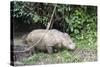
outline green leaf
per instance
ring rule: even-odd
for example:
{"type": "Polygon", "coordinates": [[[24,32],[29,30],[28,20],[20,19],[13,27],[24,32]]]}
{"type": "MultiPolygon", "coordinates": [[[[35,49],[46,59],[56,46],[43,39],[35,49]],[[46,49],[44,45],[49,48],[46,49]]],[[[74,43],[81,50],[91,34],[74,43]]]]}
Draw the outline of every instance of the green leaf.
{"type": "Polygon", "coordinates": [[[40,16],[34,15],[33,20],[34,22],[38,22],[40,18],[38,17],[40,16]]]}

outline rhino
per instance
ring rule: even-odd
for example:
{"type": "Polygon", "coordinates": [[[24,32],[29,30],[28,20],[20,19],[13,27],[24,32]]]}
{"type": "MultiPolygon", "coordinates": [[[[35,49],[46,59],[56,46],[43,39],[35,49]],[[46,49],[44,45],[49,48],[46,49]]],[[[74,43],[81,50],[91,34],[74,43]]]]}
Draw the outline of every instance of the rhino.
{"type": "Polygon", "coordinates": [[[38,30],[34,30],[28,34],[25,38],[25,41],[24,41],[29,47],[33,46],[32,49],[33,53],[34,52],[37,50],[46,50],[50,55],[52,53],[54,48],[58,49],[62,48],[71,49],[69,50],[74,50],[75,48],[75,44],[67,33],[64,33],[59,31],[55,29],[48,30],[42,29],[36,29],[38,30]]]}

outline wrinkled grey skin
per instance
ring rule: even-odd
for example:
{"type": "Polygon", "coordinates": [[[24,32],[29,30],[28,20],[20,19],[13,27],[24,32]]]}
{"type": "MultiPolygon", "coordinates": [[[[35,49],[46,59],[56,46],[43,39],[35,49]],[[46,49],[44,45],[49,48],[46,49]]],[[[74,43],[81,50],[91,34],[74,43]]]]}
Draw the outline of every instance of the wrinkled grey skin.
{"type": "Polygon", "coordinates": [[[45,29],[37,29],[39,30],[34,30],[28,34],[26,38],[25,39],[26,42],[28,46],[32,46],[33,45],[38,41],[39,41],[33,48],[32,47],[33,51],[35,51],[34,47],[35,48],[42,50],[47,50],[48,53],[52,53],[53,51],[53,47],[58,48],[62,48],[62,47],[72,50],[76,49],[75,48],[75,42],[74,44],[70,37],[67,33],[63,33],[55,29],[49,30],[47,33],[45,29]]]}

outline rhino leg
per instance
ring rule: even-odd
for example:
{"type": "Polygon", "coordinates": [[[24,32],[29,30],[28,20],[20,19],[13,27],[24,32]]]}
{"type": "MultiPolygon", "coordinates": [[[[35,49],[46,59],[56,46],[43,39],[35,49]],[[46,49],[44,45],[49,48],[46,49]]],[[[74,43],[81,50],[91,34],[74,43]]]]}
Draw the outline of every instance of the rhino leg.
{"type": "Polygon", "coordinates": [[[31,55],[35,53],[35,47],[34,48],[33,46],[29,52],[30,56],[31,55]]]}
{"type": "Polygon", "coordinates": [[[53,48],[50,46],[46,46],[47,51],[50,55],[53,51],[53,48]]]}

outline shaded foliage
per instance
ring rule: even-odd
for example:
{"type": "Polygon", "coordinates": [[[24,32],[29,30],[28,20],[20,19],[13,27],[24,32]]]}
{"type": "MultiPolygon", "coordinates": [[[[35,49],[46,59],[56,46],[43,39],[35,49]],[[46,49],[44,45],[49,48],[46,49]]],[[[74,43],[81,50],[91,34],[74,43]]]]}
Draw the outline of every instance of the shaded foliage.
{"type": "MultiPolygon", "coordinates": [[[[53,22],[55,23],[53,24],[52,28],[59,29],[60,31],[67,32],[73,35],[82,34],[80,33],[90,32],[92,30],[94,32],[96,32],[97,22],[97,8],[96,6],[92,6],[76,5],[70,5],[62,4],[58,4],[56,9],[54,17],[52,21],[53,22]]],[[[14,19],[19,19],[25,23],[29,24],[34,23],[32,24],[36,23],[40,23],[46,26],[47,26],[47,24],[49,21],[54,8],[55,4],[47,3],[38,3],[28,2],[16,1],[12,1],[11,4],[12,5],[11,8],[11,17],[16,18],[14,19]]]]}

